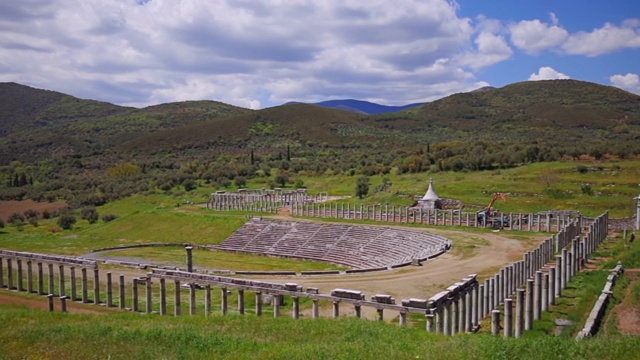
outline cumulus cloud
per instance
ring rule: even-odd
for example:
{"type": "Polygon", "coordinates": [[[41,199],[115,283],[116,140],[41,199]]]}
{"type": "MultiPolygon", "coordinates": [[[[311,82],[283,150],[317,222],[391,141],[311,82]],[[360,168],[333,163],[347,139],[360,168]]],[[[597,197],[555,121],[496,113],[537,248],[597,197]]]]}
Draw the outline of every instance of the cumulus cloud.
{"type": "Polygon", "coordinates": [[[524,20],[510,26],[509,28],[511,35],[511,42],[517,47],[526,53],[531,54],[537,54],[544,50],[555,48],[562,44],[569,36],[568,32],[558,25],[558,20],[555,14],[551,13],[552,25],[544,23],[537,19],[533,20],[524,20]]]}
{"type": "Polygon", "coordinates": [[[584,55],[592,57],[614,52],[627,48],[640,48],[640,19],[630,19],[625,21],[619,26],[607,23],[602,27],[589,32],[579,32],[571,35],[563,45],[562,48],[567,54],[584,55]]]}
{"type": "Polygon", "coordinates": [[[478,69],[496,64],[505,60],[511,57],[512,51],[502,36],[487,32],[481,32],[474,41],[477,50],[465,53],[457,57],[457,61],[463,66],[467,66],[473,69],[478,69]]]}
{"type": "Polygon", "coordinates": [[[538,72],[530,75],[528,80],[532,81],[545,80],[567,79],[571,79],[568,75],[561,73],[550,67],[541,67],[538,72]]]}
{"type": "Polygon", "coordinates": [[[638,94],[640,94],[640,78],[637,74],[629,73],[625,75],[616,74],[610,77],[609,79],[612,85],[631,92],[638,94]]]}
{"type": "Polygon", "coordinates": [[[398,104],[410,101],[424,101],[474,87],[479,81],[455,59],[462,52],[475,51],[481,59],[475,68],[500,61],[508,55],[508,47],[501,37],[489,34],[477,36],[474,44],[470,41],[475,31],[469,19],[457,17],[457,3],[445,0],[409,0],[401,2],[382,0],[330,0],[321,2],[310,0],[273,1],[265,0],[205,1],[133,0],[119,1],[77,0],[26,0],[9,4],[0,4],[0,81],[14,81],[38,87],[66,92],[79,97],[100,99],[126,105],[141,106],[163,102],[191,99],[212,99],[246,107],[269,106],[292,100],[313,101],[342,96],[398,104]]]}

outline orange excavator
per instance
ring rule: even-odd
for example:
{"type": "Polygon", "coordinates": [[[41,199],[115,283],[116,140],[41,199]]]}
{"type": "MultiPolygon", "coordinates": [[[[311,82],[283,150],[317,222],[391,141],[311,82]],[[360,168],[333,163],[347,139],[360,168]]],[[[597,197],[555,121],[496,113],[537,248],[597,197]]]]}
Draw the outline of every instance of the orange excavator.
{"type": "Polygon", "coordinates": [[[506,203],[507,199],[504,193],[498,192],[494,193],[490,202],[487,207],[477,213],[477,221],[483,226],[487,226],[487,218],[493,227],[501,228],[509,225],[509,219],[502,216],[496,211],[493,210],[493,205],[498,198],[502,199],[506,203]]]}

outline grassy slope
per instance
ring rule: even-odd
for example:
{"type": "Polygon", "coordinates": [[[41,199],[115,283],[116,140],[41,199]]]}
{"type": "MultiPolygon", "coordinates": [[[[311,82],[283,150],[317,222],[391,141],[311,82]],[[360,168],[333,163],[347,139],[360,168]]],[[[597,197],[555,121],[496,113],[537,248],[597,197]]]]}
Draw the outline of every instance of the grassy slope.
{"type": "Polygon", "coordinates": [[[407,359],[600,359],[628,359],[640,345],[640,338],[595,339],[590,341],[576,342],[552,337],[516,339],[507,339],[485,335],[465,335],[453,337],[444,337],[427,333],[423,329],[397,327],[389,324],[350,318],[336,320],[330,319],[300,320],[247,316],[206,317],[200,316],[175,318],[123,313],[104,315],[84,315],[40,312],[13,306],[0,305],[0,322],[12,325],[12,332],[0,331],[0,359],[27,358],[54,359],[148,359],[153,358],[176,359],[235,359],[247,357],[265,359],[377,359],[384,358],[407,359]]]}
{"type": "MultiPolygon", "coordinates": [[[[597,216],[608,210],[612,217],[627,217],[633,214],[635,202],[631,199],[637,197],[640,174],[640,161],[617,161],[615,162],[567,162],[539,163],[506,170],[471,172],[442,172],[427,174],[385,175],[393,184],[389,189],[375,193],[374,188],[382,183],[382,176],[374,176],[370,178],[370,195],[361,201],[355,198],[348,200],[355,203],[389,203],[395,205],[410,205],[414,195],[425,194],[429,178],[433,179],[436,192],[442,198],[458,199],[464,202],[472,212],[489,203],[492,193],[499,192],[507,193],[507,203],[500,201],[495,206],[506,212],[534,212],[552,210],[578,210],[588,216],[597,216]],[[593,195],[582,194],[582,184],[590,184],[593,195]],[[581,173],[576,170],[581,166],[599,170],[581,173]],[[547,191],[547,181],[551,182],[551,191],[547,191]]],[[[327,191],[333,195],[353,196],[358,176],[339,175],[321,177],[303,178],[305,185],[311,189],[319,191],[327,191]]]]}

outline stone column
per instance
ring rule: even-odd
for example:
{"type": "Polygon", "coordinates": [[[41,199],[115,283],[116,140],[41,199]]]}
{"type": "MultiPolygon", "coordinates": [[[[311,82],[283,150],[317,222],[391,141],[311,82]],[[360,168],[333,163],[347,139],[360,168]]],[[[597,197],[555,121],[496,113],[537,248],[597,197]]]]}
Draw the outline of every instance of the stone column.
{"type": "Polygon", "coordinates": [[[549,293],[549,273],[544,273],[542,278],[542,282],[541,303],[541,312],[547,311],[549,302],[548,303],[549,293]]]}
{"type": "Polygon", "coordinates": [[[255,294],[255,298],[256,314],[257,316],[261,316],[262,314],[262,292],[258,291],[256,291],[255,294]]]}
{"type": "Polygon", "coordinates": [[[498,310],[492,310],[491,323],[491,329],[492,335],[498,335],[500,330],[500,311],[498,310]]]}
{"type": "Polygon", "coordinates": [[[61,296],[60,297],[61,311],[63,312],[67,312],[67,307],[66,302],[67,296],[63,296],[65,295],[61,296]]]}
{"type": "Polygon", "coordinates": [[[480,321],[480,319],[484,318],[485,313],[484,308],[485,310],[485,305],[484,301],[485,297],[485,286],[484,284],[480,284],[478,288],[477,307],[478,305],[477,316],[476,321],[474,325],[478,325],[480,321]]]}
{"type": "Polygon", "coordinates": [[[465,332],[466,330],[466,323],[465,325],[466,317],[466,289],[464,289],[460,294],[458,299],[458,332],[465,332]]]}
{"type": "Polygon", "coordinates": [[[189,312],[191,316],[196,315],[196,284],[191,283],[193,284],[189,284],[189,312]]]}
{"type": "Polygon", "coordinates": [[[193,272],[193,266],[192,251],[193,247],[191,246],[185,246],[186,254],[186,260],[187,272],[193,272]]]}
{"type": "MultiPolygon", "coordinates": [[[[426,318],[426,331],[432,333],[434,332],[434,309],[430,309],[432,310],[428,310],[425,314],[426,318]]],[[[401,326],[405,326],[406,324],[406,311],[402,310],[401,309],[400,314],[401,326]]]]}
{"type": "Polygon", "coordinates": [[[245,312],[244,291],[243,289],[238,289],[238,312],[240,315],[244,315],[245,312]]]}
{"type": "Polygon", "coordinates": [[[10,259],[7,259],[7,288],[8,290],[12,290],[13,288],[13,276],[12,259],[8,258],[10,259]]]}
{"type": "Polygon", "coordinates": [[[100,303],[100,289],[99,284],[100,286],[99,275],[99,269],[95,268],[97,269],[94,269],[94,304],[96,304],[96,305],[100,303]]]}
{"type": "Polygon", "coordinates": [[[331,303],[333,303],[333,318],[338,318],[339,316],[339,301],[337,300],[335,300],[331,303]]]}
{"type": "Polygon", "coordinates": [[[452,303],[449,299],[444,305],[443,312],[442,310],[442,314],[443,322],[442,320],[443,332],[441,332],[445,335],[452,335],[451,328],[451,307],[452,303]]]}
{"type": "Polygon", "coordinates": [[[562,288],[565,289],[571,279],[571,265],[572,267],[571,261],[571,257],[567,248],[566,248],[562,250],[562,251],[564,267],[565,271],[564,272],[565,279],[564,277],[564,283],[562,288]]]}
{"type": "Polygon", "coordinates": [[[451,314],[451,335],[455,335],[458,331],[458,327],[459,305],[459,298],[457,294],[452,301],[451,314]]]}
{"type": "Polygon", "coordinates": [[[146,277],[145,282],[146,307],[145,312],[148,314],[152,313],[152,309],[153,305],[152,300],[152,291],[151,284],[152,286],[152,281],[151,277],[146,277]]]}
{"type": "Polygon", "coordinates": [[[48,308],[49,312],[53,312],[54,310],[54,303],[53,299],[54,295],[53,294],[49,294],[47,295],[48,303],[48,308]]]}
{"type": "MultiPolygon", "coordinates": [[[[30,260],[28,261],[27,262],[27,290],[29,293],[33,293],[33,276],[32,261],[30,260]]],[[[0,262],[0,267],[2,267],[2,265],[0,262]]],[[[0,275],[1,277],[1,272],[0,275]]]]}
{"type": "Polygon", "coordinates": [[[524,327],[523,328],[524,322],[524,307],[525,289],[516,289],[516,309],[515,332],[515,337],[518,338],[523,335],[524,327]]]}
{"type": "Polygon", "coordinates": [[[37,265],[37,286],[38,288],[37,293],[40,295],[44,295],[44,281],[43,266],[42,262],[38,262],[37,265]]]}
{"type": "Polygon", "coordinates": [[[64,265],[59,265],[59,295],[61,296],[65,296],[65,278],[64,265]]]}
{"type": "Polygon", "coordinates": [[[119,275],[119,309],[123,311],[126,307],[125,292],[125,280],[124,275],[119,275]]]}
{"type": "Polygon", "coordinates": [[[471,325],[472,331],[476,331],[474,330],[477,329],[478,325],[478,314],[479,306],[478,302],[479,294],[479,286],[476,282],[473,287],[471,294],[471,325]]]}
{"type": "Polygon", "coordinates": [[[534,300],[533,312],[533,316],[534,320],[540,320],[541,316],[541,300],[542,288],[541,284],[542,272],[540,271],[536,271],[534,279],[534,295],[533,302],[534,300]]]}
{"type": "Polygon", "coordinates": [[[472,332],[473,322],[473,310],[474,308],[472,303],[473,299],[473,288],[469,288],[471,289],[468,289],[465,298],[465,326],[464,331],[468,332],[472,332]]]}
{"type": "Polygon", "coordinates": [[[563,259],[562,255],[556,255],[556,263],[555,284],[554,295],[556,298],[561,296],[561,291],[563,287],[564,274],[563,259]]]}
{"type": "Polygon", "coordinates": [[[315,318],[313,319],[319,318],[319,301],[317,298],[313,298],[312,301],[312,318],[315,318]]]}
{"type": "Polygon", "coordinates": [[[21,258],[16,260],[17,264],[17,290],[19,291],[23,291],[23,275],[22,262],[21,258]]]}
{"type": "Polygon", "coordinates": [[[512,329],[512,299],[510,298],[505,298],[504,303],[504,309],[505,313],[504,322],[504,336],[507,337],[511,337],[513,332],[512,329]]]}
{"type": "Polygon", "coordinates": [[[485,317],[490,312],[491,308],[491,294],[490,296],[492,285],[492,279],[487,279],[485,280],[484,293],[484,308],[482,317],[485,317]]]}
{"type": "Polygon", "coordinates": [[[355,315],[356,317],[361,318],[361,305],[360,303],[356,303],[355,305],[354,303],[354,307],[355,315]]]}
{"type": "Polygon", "coordinates": [[[295,319],[299,319],[300,317],[300,298],[297,296],[293,296],[292,295],[291,300],[293,300],[293,307],[291,316],[295,319]]]}
{"type": "Polygon", "coordinates": [[[70,286],[71,298],[70,296],[71,301],[76,301],[77,299],[76,279],[75,271],[75,267],[71,266],[69,270],[70,272],[70,286]]]}
{"type": "Polygon", "coordinates": [[[54,282],[54,275],[53,264],[48,264],[48,280],[49,294],[55,294],[55,290],[54,289],[55,285],[54,282]]]}
{"type": "Polygon", "coordinates": [[[166,299],[166,281],[164,278],[160,278],[159,283],[160,281],[160,301],[159,314],[162,315],[166,315],[167,311],[166,308],[167,304],[166,299]]]}
{"type": "Polygon", "coordinates": [[[138,312],[139,310],[138,291],[138,279],[134,278],[132,282],[132,311],[134,312],[138,312]]]}
{"type": "MultiPolygon", "coordinates": [[[[206,285],[205,288],[205,316],[210,316],[211,314],[211,307],[212,303],[211,292],[211,285],[206,285]]],[[[261,303],[262,299],[260,299],[261,303]]]]}
{"type": "MultiPolygon", "coordinates": [[[[225,316],[228,312],[228,295],[227,288],[222,286],[221,291],[221,314],[225,316]]],[[[274,306],[274,316],[275,314],[275,308],[274,306]]]]}
{"type": "Polygon", "coordinates": [[[533,327],[533,308],[534,306],[533,301],[534,279],[528,279],[527,281],[525,299],[525,330],[531,330],[533,327]]]}
{"type": "Polygon", "coordinates": [[[549,305],[555,305],[555,301],[556,277],[556,268],[552,266],[552,267],[549,268],[549,276],[548,297],[547,301],[549,305]]]}
{"type": "MultiPolygon", "coordinates": [[[[407,314],[406,310],[402,309],[399,312],[399,326],[403,327],[406,326],[407,322],[407,314]]],[[[433,332],[433,314],[429,314],[431,315],[431,332],[433,332]]],[[[429,317],[427,317],[427,327],[429,322],[429,317]]],[[[415,213],[414,215],[414,222],[415,220],[415,213]]]]}
{"type": "Polygon", "coordinates": [[[378,308],[380,309],[377,309],[377,320],[379,321],[383,321],[384,317],[384,310],[382,308],[378,308]]]}
{"type": "Polygon", "coordinates": [[[3,259],[4,258],[0,257],[0,289],[4,288],[4,274],[3,259]]]}
{"type": "Polygon", "coordinates": [[[280,316],[280,307],[281,301],[280,299],[282,295],[274,295],[273,300],[272,299],[274,318],[276,318],[280,316]]]}
{"type": "Polygon", "coordinates": [[[107,272],[106,274],[107,278],[106,291],[107,297],[106,302],[106,306],[111,308],[113,304],[112,299],[113,294],[112,293],[112,276],[111,272],[107,272]]]}
{"type": "Polygon", "coordinates": [[[498,296],[498,301],[497,303],[498,305],[503,303],[504,299],[507,295],[506,291],[506,285],[507,281],[506,276],[506,270],[504,267],[499,270],[499,275],[498,292],[497,290],[498,296]]]}
{"type": "Polygon", "coordinates": [[[174,285],[175,289],[174,300],[175,304],[174,309],[174,316],[179,316],[181,313],[181,293],[180,295],[181,286],[180,281],[176,280],[174,280],[174,285]]]}

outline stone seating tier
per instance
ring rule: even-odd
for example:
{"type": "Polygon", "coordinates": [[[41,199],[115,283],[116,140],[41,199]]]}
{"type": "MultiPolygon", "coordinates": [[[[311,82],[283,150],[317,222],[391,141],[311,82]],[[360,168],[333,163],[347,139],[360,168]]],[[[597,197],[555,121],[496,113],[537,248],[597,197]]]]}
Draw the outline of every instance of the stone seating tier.
{"type": "Polygon", "coordinates": [[[220,245],[214,247],[215,249],[277,256],[303,258],[348,266],[354,269],[397,266],[411,263],[415,259],[424,260],[438,253],[450,243],[445,237],[409,230],[371,226],[278,221],[256,219],[254,218],[239,229],[220,245]]]}

